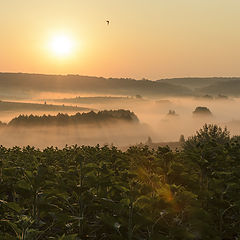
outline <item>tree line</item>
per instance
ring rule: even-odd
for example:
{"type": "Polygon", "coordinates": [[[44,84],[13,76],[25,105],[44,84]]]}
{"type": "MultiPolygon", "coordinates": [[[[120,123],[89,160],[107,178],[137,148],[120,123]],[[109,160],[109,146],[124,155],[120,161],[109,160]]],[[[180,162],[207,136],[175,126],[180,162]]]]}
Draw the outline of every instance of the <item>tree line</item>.
{"type": "Polygon", "coordinates": [[[136,115],[128,110],[123,110],[107,110],[96,112],[92,111],[85,113],[86,112],[80,113],[76,113],[75,115],[71,115],[60,113],[56,115],[45,115],[41,116],[30,114],[32,115],[20,115],[17,117],[12,119],[8,124],[8,126],[15,126],[13,127],[22,126],[41,126],[58,125],[63,126],[67,125],[84,124],[112,122],[120,121],[131,122],[139,122],[139,121],[136,115]]]}

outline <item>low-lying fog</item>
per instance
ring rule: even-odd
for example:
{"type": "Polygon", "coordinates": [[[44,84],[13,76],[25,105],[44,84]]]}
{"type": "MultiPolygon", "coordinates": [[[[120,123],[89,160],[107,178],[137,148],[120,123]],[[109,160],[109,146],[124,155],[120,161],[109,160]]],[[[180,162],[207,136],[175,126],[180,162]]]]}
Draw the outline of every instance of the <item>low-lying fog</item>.
{"type": "MultiPolygon", "coordinates": [[[[109,126],[104,126],[100,128],[91,127],[87,126],[58,128],[14,129],[9,130],[1,129],[0,134],[0,144],[9,146],[30,144],[40,147],[50,146],[50,145],[63,147],[66,144],[70,145],[75,144],[84,145],[109,144],[114,144],[118,146],[125,146],[142,142],[146,142],[149,135],[154,142],[159,142],[178,141],[182,133],[186,138],[192,135],[203,126],[204,123],[215,123],[223,127],[227,126],[232,135],[240,135],[240,113],[239,109],[240,99],[236,98],[228,99],[183,98],[175,98],[153,99],[137,98],[133,98],[123,98],[119,100],[110,99],[103,103],[97,103],[94,101],[91,103],[86,103],[67,102],[63,99],[57,101],[48,99],[51,103],[62,104],[101,110],[120,109],[127,109],[132,111],[136,114],[143,125],[132,126],[121,125],[117,124],[109,126]],[[212,117],[193,117],[193,112],[197,106],[203,106],[208,108],[212,113],[212,117]],[[169,110],[175,111],[176,115],[168,115],[169,110]]],[[[7,122],[22,112],[13,113],[1,112],[0,121],[7,122]]],[[[40,114],[34,111],[32,112],[24,112],[24,114],[40,114]]],[[[51,114],[57,114],[57,112],[51,112],[51,114]]]]}
{"type": "Polygon", "coordinates": [[[151,131],[147,126],[140,124],[130,124],[117,122],[117,126],[112,124],[108,124],[104,126],[82,125],[70,126],[58,127],[60,126],[52,127],[4,127],[0,128],[0,144],[4,146],[10,147],[15,146],[24,146],[28,145],[33,146],[40,148],[45,148],[51,146],[63,147],[67,144],[68,145],[90,145],[94,146],[98,144],[102,145],[111,145],[113,144],[120,147],[138,143],[145,141],[147,137],[151,131]]]}
{"type": "Polygon", "coordinates": [[[220,125],[222,127],[226,126],[231,133],[231,135],[240,135],[240,119],[240,111],[238,111],[240,103],[240,99],[214,100],[208,100],[197,98],[174,98],[168,99],[171,103],[167,104],[163,103],[149,103],[145,105],[141,106],[136,106],[134,110],[138,117],[144,122],[150,125],[154,131],[154,135],[152,138],[154,142],[169,141],[178,141],[181,134],[183,134],[186,138],[194,134],[198,130],[206,123],[212,123],[220,125]],[[197,106],[207,107],[212,113],[212,117],[199,117],[193,116],[193,112],[197,106]],[[169,110],[174,110],[177,116],[172,116],[167,114],[169,110]]]}

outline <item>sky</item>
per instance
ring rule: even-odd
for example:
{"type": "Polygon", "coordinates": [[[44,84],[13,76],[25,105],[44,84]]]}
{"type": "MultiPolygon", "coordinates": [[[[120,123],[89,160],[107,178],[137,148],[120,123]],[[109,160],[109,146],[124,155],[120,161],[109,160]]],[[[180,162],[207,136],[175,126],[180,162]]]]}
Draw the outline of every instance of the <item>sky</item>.
{"type": "Polygon", "coordinates": [[[127,77],[139,79],[146,78],[153,80],[164,78],[179,77],[240,76],[240,16],[239,12],[240,6],[240,0],[92,0],[0,0],[0,72],[20,72],[58,74],[75,74],[108,77],[127,77]],[[60,55],[54,52],[53,40],[61,36],[65,37],[72,43],[68,54],[60,55]],[[106,20],[111,20],[108,27],[106,20]]]}

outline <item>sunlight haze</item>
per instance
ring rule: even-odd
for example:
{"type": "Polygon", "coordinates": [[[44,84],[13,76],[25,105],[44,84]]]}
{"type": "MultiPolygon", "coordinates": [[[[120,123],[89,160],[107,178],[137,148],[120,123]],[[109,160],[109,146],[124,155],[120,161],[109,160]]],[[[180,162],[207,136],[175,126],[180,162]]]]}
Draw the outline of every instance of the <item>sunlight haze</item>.
{"type": "Polygon", "coordinates": [[[240,76],[239,60],[240,56],[239,44],[240,40],[239,23],[240,17],[239,12],[240,2],[235,0],[170,0],[133,0],[129,1],[95,0],[88,1],[70,0],[35,1],[31,0],[11,0],[1,1],[0,16],[1,43],[0,48],[1,57],[0,62],[1,72],[33,72],[38,73],[75,74],[110,77],[130,77],[139,79],[143,78],[156,79],[168,77],[207,76],[240,76]],[[52,39],[59,32],[64,34],[65,47],[56,46],[59,42],[51,49],[55,51],[55,55],[46,46],[51,43],[52,39]],[[57,59],[56,55],[65,55],[64,58],[57,59]],[[106,20],[110,20],[110,24],[106,25],[106,20]]]}
{"type": "Polygon", "coordinates": [[[0,198],[0,240],[88,240],[236,240],[240,240],[240,110],[240,28],[240,0],[0,0],[0,198]]]}

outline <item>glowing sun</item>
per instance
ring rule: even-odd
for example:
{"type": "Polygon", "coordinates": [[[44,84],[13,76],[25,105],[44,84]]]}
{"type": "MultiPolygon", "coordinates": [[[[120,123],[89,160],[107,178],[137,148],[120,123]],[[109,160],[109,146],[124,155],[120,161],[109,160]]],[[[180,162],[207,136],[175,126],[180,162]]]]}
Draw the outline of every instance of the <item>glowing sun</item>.
{"type": "Polygon", "coordinates": [[[61,57],[65,57],[71,54],[73,51],[74,44],[71,38],[67,36],[63,35],[57,35],[59,36],[54,36],[51,41],[50,46],[51,50],[56,56],[61,57]]]}

